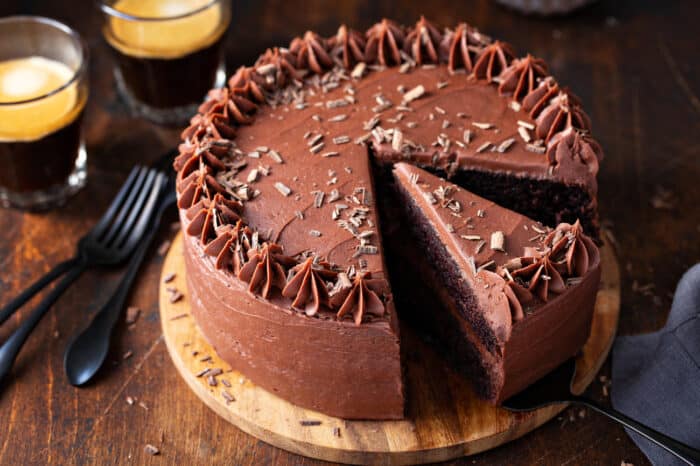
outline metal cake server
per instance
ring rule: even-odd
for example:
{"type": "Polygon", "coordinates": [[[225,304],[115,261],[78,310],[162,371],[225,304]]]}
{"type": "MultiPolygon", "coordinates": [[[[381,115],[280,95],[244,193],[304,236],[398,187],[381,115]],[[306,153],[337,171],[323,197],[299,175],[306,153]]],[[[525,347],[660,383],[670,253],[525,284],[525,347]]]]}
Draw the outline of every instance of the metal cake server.
{"type": "Polygon", "coordinates": [[[653,442],[687,463],[691,465],[700,465],[700,451],[682,443],[634,420],[618,411],[601,405],[590,399],[580,396],[572,395],[570,386],[575,373],[576,365],[575,358],[571,358],[538,381],[521,392],[504,401],[501,406],[508,410],[518,412],[533,410],[553,404],[562,403],[569,403],[583,405],[619,423],[653,442]]]}

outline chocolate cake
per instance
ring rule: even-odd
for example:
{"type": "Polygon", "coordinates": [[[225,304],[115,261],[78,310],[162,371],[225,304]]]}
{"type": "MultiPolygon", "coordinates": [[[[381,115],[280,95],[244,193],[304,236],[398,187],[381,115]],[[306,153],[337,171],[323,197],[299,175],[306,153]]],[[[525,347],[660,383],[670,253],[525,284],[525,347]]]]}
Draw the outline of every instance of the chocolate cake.
{"type": "MultiPolygon", "coordinates": [[[[380,201],[397,161],[419,166],[490,200],[553,227],[566,220],[570,236],[597,235],[596,175],[602,151],[589,135],[590,124],[577,99],[548,75],[544,61],[528,56],[516,60],[511,46],[488,38],[467,24],[441,31],[423,18],[410,29],[384,19],[363,34],[343,26],[328,40],[310,31],[287,47],[267,50],[252,67],[242,67],[231,77],[226,88],[212,90],[185,132],[175,164],[181,222],[186,233],[185,259],[192,312],[203,333],[227,362],[260,386],[296,404],[339,417],[361,419],[401,419],[404,403],[398,322],[382,241],[380,201]]],[[[559,296],[532,312],[523,290],[533,277],[523,277],[502,288],[511,300],[480,304],[466,313],[474,318],[468,324],[485,331],[458,343],[487,358],[500,354],[476,382],[490,400],[499,400],[507,391],[534,381],[546,364],[517,362],[509,356],[520,340],[540,339],[536,315],[558,322],[561,335],[575,334],[578,347],[588,330],[590,309],[559,308],[568,295],[586,294],[589,302],[595,295],[595,287],[572,283],[559,296]],[[524,319],[489,330],[484,316],[517,308],[519,302],[524,319]],[[507,377],[511,362],[521,374],[507,377]]],[[[454,310],[434,309],[435,314],[456,315],[454,310]]],[[[433,269],[444,269],[447,263],[435,262],[433,269]]],[[[534,247],[554,247],[549,240],[534,247]]],[[[458,297],[457,290],[446,290],[451,298],[458,297]]],[[[419,215],[415,206],[406,215],[419,215]]],[[[492,273],[503,284],[507,279],[492,273]]]]}
{"type": "Polygon", "coordinates": [[[562,223],[553,229],[486,200],[414,166],[400,163],[394,167],[395,186],[416,243],[425,254],[416,255],[418,270],[428,271],[429,283],[443,304],[436,319],[417,316],[420,325],[429,327],[443,351],[458,368],[465,368],[480,382],[475,384],[483,398],[498,402],[516,393],[578,352],[588,337],[600,274],[598,250],[577,221],[574,225],[562,223]]]}

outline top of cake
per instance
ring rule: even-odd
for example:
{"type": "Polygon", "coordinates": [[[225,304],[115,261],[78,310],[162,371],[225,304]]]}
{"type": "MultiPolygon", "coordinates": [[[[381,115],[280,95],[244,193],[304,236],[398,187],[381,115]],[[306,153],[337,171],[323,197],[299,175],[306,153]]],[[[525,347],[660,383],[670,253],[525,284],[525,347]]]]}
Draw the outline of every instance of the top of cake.
{"type": "Polygon", "coordinates": [[[405,28],[385,19],[362,34],[343,26],[329,39],[309,31],[286,47],[267,50],[252,67],[240,67],[225,88],[213,90],[185,131],[175,167],[178,172],[179,208],[187,210],[186,233],[200,237],[205,253],[215,258],[217,267],[248,283],[250,291],[266,299],[275,299],[307,316],[359,323],[394,320],[385,308],[391,298],[385,274],[368,152],[385,161],[411,161],[450,173],[472,167],[582,186],[595,195],[600,146],[589,136],[590,123],[577,98],[551,78],[543,61],[528,55],[517,60],[511,45],[492,40],[465,23],[442,32],[422,17],[413,28],[405,28]]]}

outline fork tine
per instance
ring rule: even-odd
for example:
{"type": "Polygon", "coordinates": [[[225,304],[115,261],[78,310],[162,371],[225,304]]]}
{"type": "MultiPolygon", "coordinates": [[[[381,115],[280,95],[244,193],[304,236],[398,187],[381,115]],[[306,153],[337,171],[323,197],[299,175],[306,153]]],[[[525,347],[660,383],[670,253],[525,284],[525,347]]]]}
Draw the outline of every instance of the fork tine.
{"type": "Polygon", "coordinates": [[[160,186],[159,181],[158,172],[153,169],[149,169],[148,177],[142,188],[136,201],[130,210],[128,217],[121,224],[116,225],[117,231],[109,247],[119,249],[122,245],[134,223],[139,217],[148,198],[150,193],[156,185],[160,186]]]}
{"type": "Polygon", "coordinates": [[[152,182],[153,174],[153,170],[144,168],[136,182],[127,199],[123,204],[111,224],[107,233],[100,239],[100,243],[106,247],[111,244],[121,228],[121,226],[132,214],[134,209],[134,205],[138,204],[144,193],[149,189],[152,182]]]}
{"type": "Polygon", "coordinates": [[[144,167],[138,166],[133,167],[126,180],[109,206],[96,225],[92,229],[89,234],[95,238],[99,238],[110,224],[119,207],[126,198],[128,193],[131,191],[137,177],[143,168],[144,167]]]}
{"type": "Polygon", "coordinates": [[[160,196],[165,188],[166,178],[162,173],[158,173],[158,178],[152,189],[147,202],[141,212],[136,224],[131,228],[126,228],[124,231],[129,234],[119,254],[129,254],[139,242],[145,233],[147,227],[155,228],[158,226],[153,226],[151,221],[154,211],[158,208],[160,196]]]}

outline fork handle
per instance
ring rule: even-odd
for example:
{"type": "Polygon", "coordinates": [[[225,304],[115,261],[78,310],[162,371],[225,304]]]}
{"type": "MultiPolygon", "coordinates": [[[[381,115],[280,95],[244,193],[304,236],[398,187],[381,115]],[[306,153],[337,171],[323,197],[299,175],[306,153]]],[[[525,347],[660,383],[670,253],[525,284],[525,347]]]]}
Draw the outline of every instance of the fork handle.
{"type": "Polygon", "coordinates": [[[687,463],[695,466],[700,465],[700,450],[696,449],[657,431],[637,421],[614,409],[605,407],[598,404],[589,399],[581,397],[575,397],[571,401],[577,403],[582,404],[620,423],[624,426],[644,437],[687,463]]]}
{"type": "Polygon", "coordinates": [[[14,361],[21,348],[29,335],[41,319],[47,312],[58,298],[78,277],[85,270],[87,263],[83,260],[78,260],[74,265],[54,288],[44,297],[40,303],[0,347],[0,383],[5,380],[12,367],[14,361]]]}
{"type": "Polygon", "coordinates": [[[0,311],[0,326],[19,309],[23,305],[58,277],[74,266],[80,261],[77,256],[60,263],[55,266],[48,272],[23,291],[3,307],[0,311]]]}

